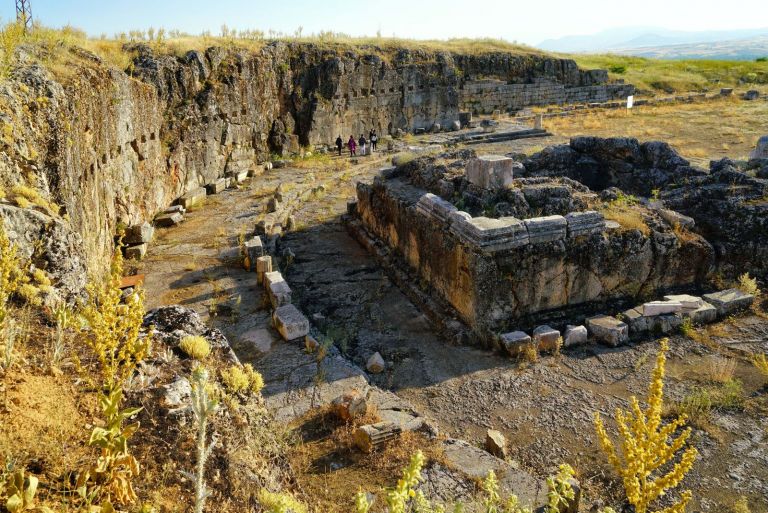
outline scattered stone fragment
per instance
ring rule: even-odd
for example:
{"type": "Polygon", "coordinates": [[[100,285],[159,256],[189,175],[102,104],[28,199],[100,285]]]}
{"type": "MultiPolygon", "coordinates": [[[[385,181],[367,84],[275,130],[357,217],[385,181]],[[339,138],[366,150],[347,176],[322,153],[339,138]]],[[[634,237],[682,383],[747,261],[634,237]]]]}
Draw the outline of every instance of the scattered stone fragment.
{"type": "Polygon", "coordinates": [[[680,312],[683,310],[683,306],[680,302],[674,301],[654,301],[643,304],[642,311],[644,316],[654,316],[680,312]]]}
{"type": "Polygon", "coordinates": [[[218,194],[224,191],[227,187],[227,182],[226,178],[220,178],[210,184],[206,184],[205,188],[208,195],[213,195],[218,194]]]}
{"type": "Polygon", "coordinates": [[[749,90],[743,94],[743,99],[749,101],[758,99],[760,96],[760,92],[757,90],[749,90]]]}
{"type": "Polygon", "coordinates": [[[273,197],[269,199],[267,207],[268,212],[271,213],[276,212],[280,207],[280,202],[277,198],[273,197]]]}
{"type": "Polygon", "coordinates": [[[747,294],[736,288],[704,295],[703,298],[717,309],[718,316],[723,317],[748,308],[752,305],[754,299],[753,295],[747,294]]]}
{"type": "Polygon", "coordinates": [[[143,222],[142,224],[131,226],[126,229],[123,238],[123,242],[129,245],[150,243],[154,234],[154,227],[147,222],[143,222]]]}
{"type": "Polygon", "coordinates": [[[588,341],[588,329],[584,326],[580,326],[568,325],[564,333],[563,342],[564,347],[569,347],[584,344],[588,341]]]}
{"type": "Polygon", "coordinates": [[[178,212],[174,212],[172,213],[164,214],[157,217],[154,222],[156,226],[164,228],[172,227],[179,224],[184,220],[184,216],[178,212]]]}
{"type": "Polygon", "coordinates": [[[143,259],[147,252],[148,247],[147,243],[130,246],[125,248],[125,258],[128,259],[139,260],[143,259]]]}
{"type": "Polygon", "coordinates": [[[265,275],[272,272],[272,259],[270,255],[266,255],[256,259],[256,265],[257,279],[258,283],[264,284],[265,279],[265,275]]]}
{"type": "Polygon", "coordinates": [[[370,373],[377,374],[383,372],[385,369],[385,363],[383,358],[379,352],[376,352],[369,358],[366,364],[366,368],[370,373]]]}
{"type": "Polygon", "coordinates": [[[183,207],[185,210],[189,210],[190,207],[204,200],[207,195],[206,189],[202,187],[198,187],[188,192],[182,196],[177,200],[179,205],[183,207]]]}
{"type": "Polygon", "coordinates": [[[368,410],[368,403],[365,397],[355,390],[344,394],[333,400],[331,404],[334,412],[342,421],[348,421],[354,418],[364,416],[368,410]]]}
{"type": "Polygon", "coordinates": [[[485,448],[491,454],[501,459],[507,459],[507,446],[506,439],[503,434],[496,430],[488,429],[486,433],[485,448]]]}
{"type": "Polygon", "coordinates": [[[305,349],[308,353],[312,353],[318,349],[320,345],[316,338],[311,335],[306,335],[305,338],[305,344],[304,342],[305,349]]]}
{"type": "Polygon", "coordinates": [[[178,213],[182,214],[182,215],[186,213],[186,209],[183,206],[179,205],[172,205],[164,210],[163,213],[167,214],[178,213]]]}
{"type": "Polygon", "coordinates": [[[247,260],[247,270],[251,272],[257,271],[257,262],[260,257],[264,256],[264,250],[261,238],[262,237],[256,236],[245,242],[245,251],[247,260]]]}
{"type": "Polygon", "coordinates": [[[685,309],[682,313],[684,318],[690,318],[692,323],[697,325],[713,323],[717,320],[717,309],[709,303],[702,301],[702,305],[696,309],[685,309]]]}
{"type": "Polygon", "coordinates": [[[284,340],[289,341],[298,339],[306,336],[309,332],[309,321],[293,304],[287,304],[276,309],[273,315],[273,324],[284,340]]]}
{"type": "Polygon", "coordinates": [[[365,425],[358,428],[354,434],[354,443],[357,448],[364,452],[369,453],[382,446],[388,441],[396,439],[400,434],[403,429],[391,422],[381,422],[373,425],[365,425]]]}
{"type": "Polygon", "coordinates": [[[534,329],[533,334],[533,340],[536,344],[539,350],[543,352],[551,352],[557,350],[558,346],[561,342],[561,335],[559,331],[554,329],[547,325],[543,325],[534,329]]]}
{"type": "Polygon", "coordinates": [[[266,162],[264,165],[264,170],[266,171],[270,171],[273,169],[273,165],[272,162],[266,162]]]}
{"type": "Polygon", "coordinates": [[[661,217],[668,223],[673,226],[679,226],[685,228],[691,228],[695,225],[695,221],[693,218],[684,215],[672,210],[666,209],[659,209],[658,212],[661,217]]]}
{"type": "Polygon", "coordinates": [[[627,324],[613,317],[605,315],[599,315],[586,319],[586,325],[591,335],[599,341],[613,347],[617,346],[628,341],[629,328],[627,324]]]}

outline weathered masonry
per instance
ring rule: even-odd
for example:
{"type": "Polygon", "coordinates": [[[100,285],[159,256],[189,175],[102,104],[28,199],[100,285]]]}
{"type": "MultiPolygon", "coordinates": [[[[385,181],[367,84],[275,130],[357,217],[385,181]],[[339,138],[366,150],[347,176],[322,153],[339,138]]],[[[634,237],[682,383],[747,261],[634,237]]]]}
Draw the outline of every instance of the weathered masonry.
{"type": "MultiPolygon", "coordinates": [[[[703,281],[712,268],[714,249],[702,238],[692,233],[681,236],[655,212],[637,206],[650,219],[647,233],[606,220],[601,212],[587,205],[601,206],[598,196],[574,181],[549,178],[516,180],[504,188],[504,205],[510,204],[509,197],[517,195],[529,204],[518,216],[493,216],[497,208],[487,207],[498,190],[478,188],[462,175],[452,177],[447,170],[458,166],[435,167],[419,162],[387,170],[371,185],[359,184],[355,218],[369,234],[415,274],[417,280],[450,305],[483,342],[491,344],[497,334],[550,321],[561,322],[591,315],[610,305],[628,304],[636,297],[695,286],[703,281]],[[479,197],[484,194],[485,213],[473,216],[445,199],[460,197],[460,191],[479,197]]],[[[500,159],[488,159],[485,168],[490,175],[510,167],[500,159]]],[[[493,177],[482,182],[494,183],[493,177]]]]}

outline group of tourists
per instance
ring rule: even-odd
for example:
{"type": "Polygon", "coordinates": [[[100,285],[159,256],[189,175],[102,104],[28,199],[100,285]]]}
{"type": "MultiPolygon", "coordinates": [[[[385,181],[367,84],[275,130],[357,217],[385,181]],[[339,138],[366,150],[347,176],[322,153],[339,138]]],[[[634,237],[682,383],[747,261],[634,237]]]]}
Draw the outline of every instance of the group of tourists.
{"type": "MultiPolygon", "coordinates": [[[[360,149],[362,155],[366,155],[368,144],[370,144],[371,153],[377,150],[378,135],[375,129],[371,129],[367,140],[364,134],[361,134],[358,140],[355,140],[354,136],[350,134],[350,137],[346,144],[347,147],[350,153],[350,157],[357,156],[357,150],[360,149]]],[[[341,135],[339,135],[335,142],[337,149],[338,155],[341,156],[344,145],[341,135]]]]}

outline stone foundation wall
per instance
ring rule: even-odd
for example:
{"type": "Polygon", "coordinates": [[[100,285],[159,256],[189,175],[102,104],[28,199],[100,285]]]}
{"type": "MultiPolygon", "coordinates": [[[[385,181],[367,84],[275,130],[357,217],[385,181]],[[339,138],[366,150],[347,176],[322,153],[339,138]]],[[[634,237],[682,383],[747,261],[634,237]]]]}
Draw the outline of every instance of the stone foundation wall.
{"type": "Polygon", "coordinates": [[[510,84],[492,80],[465,83],[459,93],[460,110],[470,111],[476,114],[491,114],[494,110],[509,111],[516,111],[528,106],[601,103],[619,99],[625,99],[629,95],[634,94],[634,86],[625,84],[606,84],[582,86],[568,86],[564,84],[548,80],[527,84],[510,84]]]}
{"type": "Polygon", "coordinates": [[[496,334],[532,325],[544,318],[563,320],[599,311],[607,302],[620,303],[647,294],[693,286],[703,280],[711,270],[714,252],[707,242],[696,236],[681,240],[672,232],[653,231],[648,237],[635,230],[608,229],[595,223],[596,214],[577,214],[570,219],[558,216],[529,220],[472,218],[438,201],[424,201],[426,191],[414,187],[390,171],[388,179],[377,179],[373,185],[358,185],[357,215],[370,235],[380,240],[414,270],[423,284],[449,303],[484,342],[491,343],[496,334]],[[429,209],[426,204],[439,205],[429,209]]]}

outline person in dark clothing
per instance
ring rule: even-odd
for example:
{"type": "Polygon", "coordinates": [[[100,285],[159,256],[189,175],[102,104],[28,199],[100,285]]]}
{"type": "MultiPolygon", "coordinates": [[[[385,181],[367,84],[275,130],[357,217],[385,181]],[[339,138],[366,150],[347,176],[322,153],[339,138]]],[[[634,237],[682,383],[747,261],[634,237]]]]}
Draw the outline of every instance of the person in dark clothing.
{"type": "Polygon", "coordinates": [[[343,145],[343,141],[340,135],[339,135],[336,140],[335,142],[339,156],[341,156],[342,152],[343,145]]]}
{"type": "Polygon", "coordinates": [[[374,152],[378,149],[377,148],[378,137],[375,129],[371,129],[370,133],[369,134],[369,138],[371,147],[371,151],[374,152]]]}
{"type": "Polygon", "coordinates": [[[350,157],[356,156],[356,150],[357,144],[355,140],[353,135],[350,135],[350,137],[347,144],[350,152],[350,157]]]}
{"type": "Polygon", "coordinates": [[[361,149],[362,155],[366,155],[366,149],[367,141],[364,135],[365,134],[361,134],[358,142],[359,146],[361,149]]]}

